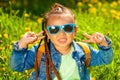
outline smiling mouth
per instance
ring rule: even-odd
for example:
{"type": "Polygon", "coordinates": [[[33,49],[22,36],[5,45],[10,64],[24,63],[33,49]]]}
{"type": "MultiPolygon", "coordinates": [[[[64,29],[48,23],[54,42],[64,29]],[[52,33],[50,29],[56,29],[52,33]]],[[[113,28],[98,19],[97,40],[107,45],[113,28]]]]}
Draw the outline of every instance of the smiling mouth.
{"type": "Polygon", "coordinates": [[[67,41],[67,39],[65,38],[61,38],[57,41],[61,44],[65,44],[67,41]]]}

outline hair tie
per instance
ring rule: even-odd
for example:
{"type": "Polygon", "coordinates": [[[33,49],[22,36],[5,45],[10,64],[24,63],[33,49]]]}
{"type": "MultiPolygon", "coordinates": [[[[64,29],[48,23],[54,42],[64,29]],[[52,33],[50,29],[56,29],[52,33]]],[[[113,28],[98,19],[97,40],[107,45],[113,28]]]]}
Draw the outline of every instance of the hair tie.
{"type": "Polygon", "coordinates": [[[62,12],[62,8],[61,7],[57,7],[55,10],[55,12],[62,12]]]}

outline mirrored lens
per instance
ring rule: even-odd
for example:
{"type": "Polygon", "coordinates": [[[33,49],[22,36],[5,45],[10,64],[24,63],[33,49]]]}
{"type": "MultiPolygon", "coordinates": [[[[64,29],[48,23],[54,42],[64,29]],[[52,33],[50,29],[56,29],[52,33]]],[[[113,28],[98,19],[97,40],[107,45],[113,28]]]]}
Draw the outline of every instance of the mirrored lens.
{"type": "Polygon", "coordinates": [[[59,32],[60,28],[57,26],[51,26],[50,28],[49,26],[49,31],[51,34],[55,34],[59,32]]]}
{"type": "Polygon", "coordinates": [[[65,25],[63,29],[64,31],[69,33],[72,32],[73,32],[74,28],[74,26],[70,25],[65,25]]]}

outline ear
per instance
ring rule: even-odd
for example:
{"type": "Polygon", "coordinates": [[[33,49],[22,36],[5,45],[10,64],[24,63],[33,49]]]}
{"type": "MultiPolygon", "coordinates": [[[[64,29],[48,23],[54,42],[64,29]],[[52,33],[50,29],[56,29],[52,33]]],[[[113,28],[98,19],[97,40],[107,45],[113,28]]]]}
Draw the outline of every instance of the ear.
{"type": "Polygon", "coordinates": [[[75,35],[76,34],[78,30],[78,26],[76,26],[74,33],[75,31],[75,35]]]}

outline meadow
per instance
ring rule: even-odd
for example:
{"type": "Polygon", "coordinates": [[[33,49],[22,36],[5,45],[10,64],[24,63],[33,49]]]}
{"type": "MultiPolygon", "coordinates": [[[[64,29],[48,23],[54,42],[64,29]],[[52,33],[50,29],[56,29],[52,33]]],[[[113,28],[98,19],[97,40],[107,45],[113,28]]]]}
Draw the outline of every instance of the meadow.
{"type": "MultiPolygon", "coordinates": [[[[76,6],[77,6],[76,9],[72,9],[75,14],[78,27],[79,27],[79,31],[78,31],[76,36],[75,37],[75,41],[81,41],[84,39],[86,39],[83,35],[84,32],[88,32],[86,33],[91,34],[95,32],[99,32],[102,33],[107,36],[112,40],[112,45],[114,52],[114,56],[113,60],[110,64],[106,65],[91,67],[89,69],[91,76],[91,80],[120,80],[120,38],[120,0],[109,2],[111,3],[105,2],[104,3],[96,0],[90,0],[92,1],[87,4],[86,4],[83,2],[78,2],[76,6]]],[[[32,14],[25,11],[24,12],[22,16],[18,16],[19,10],[12,10],[12,7],[9,13],[7,13],[3,12],[2,8],[0,8],[0,80],[25,80],[28,78],[29,78],[31,71],[33,71],[33,69],[29,70],[30,71],[18,72],[12,71],[10,67],[9,66],[9,61],[12,49],[12,44],[13,46],[14,42],[19,40],[23,35],[25,33],[29,31],[34,31],[32,32],[38,33],[40,30],[41,32],[41,25],[42,17],[36,16],[34,14],[33,18],[35,19],[31,19],[30,16],[32,16],[32,14]]],[[[38,43],[40,41],[38,41],[33,44],[31,44],[30,43],[29,48],[31,48],[31,46],[38,43]]],[[[95,44],[91,44],[92,46],[96,48],[96,46],[95,44]]]]}

